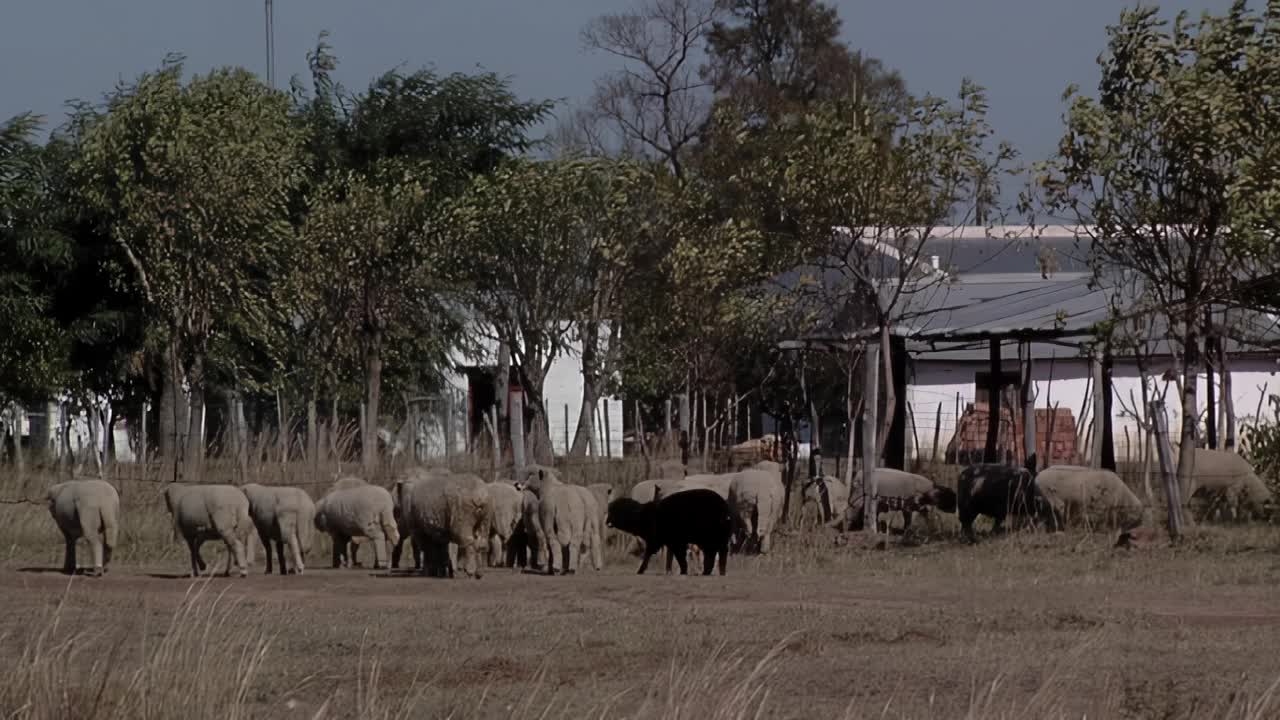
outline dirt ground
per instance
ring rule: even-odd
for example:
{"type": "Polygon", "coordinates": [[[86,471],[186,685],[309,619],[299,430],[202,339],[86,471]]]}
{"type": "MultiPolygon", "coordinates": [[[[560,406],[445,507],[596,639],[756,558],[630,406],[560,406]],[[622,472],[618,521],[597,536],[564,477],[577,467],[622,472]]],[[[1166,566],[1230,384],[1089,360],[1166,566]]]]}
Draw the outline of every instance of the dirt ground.
{"type": "MultiPolygon", "coordinates": [[[[440,580],[356,570],[309,569],[303,577],[262,576],[260,563],[250,577],[194,581],[181,577],[183,562],[115,566],[106,578],[66,577],[50,570],[58,563],[12,558],[0,568],[0,647],[9,647],[0,664],[23,663],[56,620],[57,634],[111,649],[113,665],[140,666],[176,623],[192,623],[230,607],[227,621],[205,623],[205,651],[242,668],[251,649],[261,649],[261,661],[237,681],[247,714],[262,717],[757,717],[798,718],[837,717],[1280,717],[1276,684],[1280,676],[1280,535],[1269,529],[1219,532],[1176,548],[1114,550],[1105,536],[1066,535],[996,538],[971,547],[949,538],[914,547],[839,546],[829,534],[785,536],[769,558],[731,558],[728,577],[666,577],[660,566],[636,577],[634,560],[615,551],[605,571],[558,578],[492,569],[480,580],[440,580]]],[[[70,662],[78,678],[92,677],[91,652],[70,662]]],[[[327,557],[327,547],[318,547],[311,561],[327,557]]]]}

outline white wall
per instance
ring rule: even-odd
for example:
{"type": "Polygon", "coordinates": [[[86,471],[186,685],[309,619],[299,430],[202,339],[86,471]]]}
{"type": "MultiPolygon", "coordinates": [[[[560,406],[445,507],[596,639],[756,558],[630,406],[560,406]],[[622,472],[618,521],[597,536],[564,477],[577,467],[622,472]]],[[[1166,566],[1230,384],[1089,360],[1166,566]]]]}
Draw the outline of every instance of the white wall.
{"type": "MultiPolygon", "coordinates": [[[[956,429],[956,396],[960,397],[959,409],[962,414],[966,405],[975,401],[975,374],[989,369],[986,362],[932,361],[917,357],[914,377],[908,388],[908,400],[914,414],[920,448],[918,455],[928,457],[932,451],[934,427],[941,411],[938,457],[942,456],[956,429]]],[[[1092,417],[1092,408],[1084,412],[1086,391],[1091,387],[1089,362],[1085,359],[1070,357],[1054,359],[1051,383],[1049,358],[1036,358],[1032,373],[1037,408],[1070,408],[1079,428],[1087,427],[1092,417]]],[[[1140,378],[1135,363],[1117,360],[1113,369],[1113,436],[1117,460],[1123,460],[1130,451],[1125,442],[1125,428],[1129,431],[1135,459],[1140,451],[1140,434],[1136,422],[1127,415],[1130,409],[1142,416],[1140,378]]],[[[1232,361],[1232,393],[1237,424],[1255,415],[1260,398],[1265,402],[1266,395],[1280,394],[1280,368],[1273,359],[1232,361]]],[[[1153,368],[1155,391],[1162,393],[1169,389],[1165,399],[1170,432],[1175,444],[1181,427],[1180,399],[1175,385],[1159,377],[1173,362],[1168,361],[1153,368]]],[[[1197,387],[1201,416],[1205,414],[1207,379],[1201,374],[1197,387]]],[[[1005,362],[1004,373],[1017,373],[1017,363],[1005,362]]],[[[1222,402],[1219,388],[1217,401],[1222,402]]]]}
{"type": "MultiPolygon", "coordinates": [[[[568,442],[572,444],[581,411],[584,383],[581,371],[580,344],[575,342],[570,344],[568,352],[557,357],[553,362],[544,383],[544,396],[548,418],[549,432],[554,452],[558,455],[567,454],[566,439],[565,407],[568,407],[568,442]]],[[[608,398],[609,453],[611,457],[621,457],[623,450],[623,410],[621,401],[616,398],[608,398]]],[[[486,340],[477,356],[466,356],[456,352],[452,360],[455,365],[464,366],[491,365],[496,363],[497,341],[486,340]]],[[[467,391],[466,376],[460,373],[450,373],[446,379],[465,399],[467,391]]],[[[597,411],[599,419],[598,441],[604,453],[604,403],[600,402],[597,411]]],[[[465,449],[465,435],[458,431],[455,450],[460,452],[465,449]]]]}

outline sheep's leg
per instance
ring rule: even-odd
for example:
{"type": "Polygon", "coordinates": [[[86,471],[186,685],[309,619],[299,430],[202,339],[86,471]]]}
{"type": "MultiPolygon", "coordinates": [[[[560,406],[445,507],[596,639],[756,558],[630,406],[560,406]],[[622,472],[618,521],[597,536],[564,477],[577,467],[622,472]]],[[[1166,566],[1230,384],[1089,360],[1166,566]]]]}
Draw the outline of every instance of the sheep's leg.
{"type": "Polygon", "coordinates": [[[558,539],[548,532],[546,545],[547,555],[547,574],[552,575],[556,574],[556,567],[558,562],[563,563],[562,553],[563,549],[559,544],[558,539]]]}
{"type": "MultiPolygon", "coordinates": [[[[295,564],[294,568],[294,572],[299,575],[303,574],[304,568],[304,560],[301,545],[296,526],[292,528],[288,534],[288,540],[289,548],[295,564]]],[[[280,561],[283,569],[283,560],[280,561]]]]}
{"type": "Polygon", "coordinates": [[[247,577],[247,567],[245,542],[238,536],[230,532],[222,533],[222,538],[228,549],[228,561],[225,576],[229,577],[233,560],[237,568],[240,577],[247,577]]]}
{"type": "Polygon", "coordinates": [[[702,547],[703,555],[703,575],[708,576],[712,574],[716,563],[716,557],[720,548],[710,547],[702,547]]]}
{"type": "MultiPolygon", "coordinates": [[[[285,559],[285,543],[280,539],[275,540],[275,548],[279,566],[279,572],[282,576],[287,575],[288,571],[285,559]]],[[[265,546],[267,558],[268,568],[270,564],[271,552],[270,546],[265,546]]],[[[268,569],[268,574],[271,572],[268,569]]],[[[290,542],[292,543],[292,538],[290,542]]]]}
{"type": "Polygon", "coordinates": [[[597,573],[603,570],[603,541],[598,534],[591,539],[591,556],[593,568],[597,573]]]}
{"type": "Polygon", "coordinates": [[[273,561],[271,549],[271,543],[267,534],[263,531],[259,529],[257,534],[265,552],[265,563],[266,567],[265,574],[270,575],[273,570],[273,561]]]}
{"type": "Polygon", "coordinates": [[[458,554],[459,548],[457,544],[453,543],[445,543],[445,555],[447,562],[446,566],[447,570],[447,576],[451,578],[455,576],[458,565],[458,554]]]}
{"type": "Polygon", "coordinates": [[[642,558],[642,561],[636,574],[644,574],[645,571],[653,555],[656,554],[657,550],[646,546],[646,548],[642,558]]]}
{"type": "Polygon", "coordinates": [[[722,545],[718,552],[718,564],[719,574],[723,577],[726,573],[726,569],[728,550],[727,543],[726,545],[722,545]]]}
{"type": "Polygon", "coordinates": [[[65,537],[65,545],[63,571],[65,574],[74,575],[76,571],[76,539],[69,537],[65,537]]]}
{"type": "Polygon", "coordinates": [[[93,564],[93,571],[95,575],[100,575],[103,568],[103,553],[100,517],[99,512],[79,513],[79,520],[81,531],[81,536],[85,538],[90,545],[93,564]]]}
{"type": "Polygon", "coordinates": [[[205,564],[199,553],[199,541],[195,539],[188,539],[187,542],[189,550],[191,562],[191,577],[199,577],[205,569],[205,564]]]}
{"type": "Polygon", "coordinates": [[[680,568],[680,575],[688,575],[688,563],[687,559],[688,547],[685,543],[669,548],[670,553],[675,555],[676,560],[680,568]]]}
{"type": "Polygon", "coordinates": [[[373,550],[375,555],[374,569],[376,570],[389,568],[389,560],[387,550],[387,544],[385,535],[381,527],[366,529],[366,535],[373,546],[373,550]]]}
{"type": "Polygon", "coordinates": [[[331,534],[332,548],[332,567],[335,569],[342,567],[343,559],[348,541],[345,537],[338,534],[331,534]]]}
{"type": "Polygon", "coordinates": [[[499,567],[502,563],[502,559],[504,544],[499,536],[496,532],[490,534],[489,542],[488,565],[491,567],[499,567]]]}
{"type": "Polygon", "coordinates": [[[580,543],[571,540],[563,545],[564,561],[562,568],[562,574],[566,575],[575,573],[581,560],[580,543]]]}

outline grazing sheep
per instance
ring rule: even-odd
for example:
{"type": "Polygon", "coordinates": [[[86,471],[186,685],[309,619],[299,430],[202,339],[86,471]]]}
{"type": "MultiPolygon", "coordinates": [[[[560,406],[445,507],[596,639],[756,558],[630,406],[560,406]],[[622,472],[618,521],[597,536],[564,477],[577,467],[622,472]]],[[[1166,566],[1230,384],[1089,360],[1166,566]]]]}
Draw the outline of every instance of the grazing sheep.
{"type": "Polygon", "coordinates": [[[748,547],[762,554],[770,553],[772,532],[780,520],[785,491],[778,473],[751,468],[732,475],[727,500],[734,519],[735,551],[741,551],[748,547]]]}
{"type": "Polygon", "coordinates": [[[1242,457],[1232,452],[1196,448],[1190,489],[1184,491],[1185,502],[1189,503],[1193,500],[1206,506],[1201,517],[1206,519],[1220,510],[1232,520],[1253,518],[1258,519],[1266,517],[1272,508],[1272,496],[1270,491],[1258,477],[1253,467],[1242,457]]]}
{"type": "Polygon", "coordinates": [[[1143,506],[1139,499],[1113,471],[1076,466],[1062,465],[1045,468],[1036,475],[1035,482],[1051,513],[1053,528],[1059,529],[1077,520],[1082,520],[1088,525],[1100,524],[1125,530],[1136,527],[1142,522],[1143,506]]]}
{"type": "Polygon", "coordinates": [[[491,499],[484,481],[474,474],[424,470],[410,473],[396,483],[406,527],[416,541],[427,552],[426,571],[438,577],[450,576],[455,565],[453,555],[458,554],[463,572],[470,577],[479,578],[482,574],[476,555],[489,541],[491,517],[491,499]]]}
{"type": "Polygon", "coordinates": [[[691,544],[700,547],[703,553],[703,575],[710,575],[719,557],[719,574],[725,574],[733,521],[727,502],[712,490],[692,489],[649,503],[640,503],[630,498],[619,498],[610,504],[608,515],[609,525],[642,538],[645,542],[646,550],[637,574],[644,573],[652,556],[665,547],[667,551],[667,573],[671,572],[671,562],[673,558],[679,563],[682,575],[688,572],[686,553],[691,544]]]}
{"type": "Polygon", "coordinates": [[[399,538],[392,495],[384,488],[360,481],[347,484],[328,493],[316,503],[316,512],[314,523],[316,529],[331,536],[333,543],[333,568],[342,566],[342,556],[353,538],[365,537],[374,545],[375,569],[385,569],[389,566],[388,548],[398,543],[399,538]]]}
{"type": "Polygon", "coordinates": [[[673,494],[694,489],[706,489],[714,491],[724,499],[728,499],[730,486],[733,480],[737,476],[735,472],[728,474],[704,474],[690,475],[677,482],[671,493],[663,492],[657,497],[665,497],[669,494],[673,494]]]}
{"type": "Polygon", "coordinates": [[[272,574],[272,543],[274,543],[281,576],[287,574],[284,547],[288,546],[296,574],[304,574],[304,555],[311,549],[315,512],[315,504],[307,493],[299,488],[247,484],[242,489],[249,502],[250,515],[266,554],[266,574],[272,574]]]}
{"type": "Polygon", "coordinates": [[[503,482],[496,482],[485,485],[490,498],[492,516],[489,543],[489,564],[493,567],[513,567],[517,564],[518,550],[514,544],[520,540],[518,530],[521,525],[524,499],[522,492],[511,483],[503,482]]]}
{"type": "Polygon", "coordinates": [[[526,487],[538,496],[538,519],[547,552],[547,574],[554,574],[559,561],[562,575],[574,572],[578,564],[580,549],[583,545],[587,524],[587,506],[583,496],[572,486],[561,481],[553,469],[537,466],[530,466],[526,475],[527,483],[526,487]]]}
{"type": "Polygon", "coordinates": [[[249,538],[254,529],[250,516],[248,499],[239,488],[229,485],[200,485],[173,483],[166,486],[164,493],[167,508],[172,516],[176,534],[185,539],[190,552],[192,577],[200,575],[207,567],[199,553],[200,547],[207,540],[221,539],[229,551],[225,575],[230,576],[233,559],[241,577],[246,577],[248,564],[252,562],[252,545],[249,538]]]}
{"type": "Polygon", "coordinates": [[[76,572],[76,543],[79,538],[85,538],[91,547],[94,576],[104,575],[118,538],[119,522],[119,496],[114,487],[105,481],[94,479],[87,479],[59,483],[50,487],[47,494],[47,502],[50,513],[64,536],[65,548],[63,571],[68,575],[76,572]]]}
{"type": "Polygon", "coordinates": [[[1046,517],[1048,507],[1030,473],[1024,468],[1015,468],[1000,464],[978,464],[966,467],[960,474],[957,493],[959,518],[963,534],[971,543],[975,538],[972,527],[974,521],[978,515],[986,515],[994,519],[993,533],[1002,532],[1005,519],[1011,515],[1021,524],[1027,524],[1046,517]]]}
{"type": "Polygon", "coordinates": [[[802,518],[817,517],[817,523],[837,526],[843,523],[845,519],[843,509],[850,505],[850,493],[849,486],[843,480],[828,476],[821,476],[807,480],[802,489],[802,503],[801,512],[802,518]]]}
{"type": "MultiPolygon", "coordinates": [[[[585,523],[583,532],[582,551],[589,552],[593,569],[598,572],[603,569],[603,549],[600,519],[601,514],[599,504],[595,494],[590,488],[571,484],[572,489],[580,495],[585,509],[585,523]]],[[[582,557],[580,553],[577,567],[581,567],[582,557]]]]}
{"type": "MultiPolygon", "coordinates": [[[[903,528],[904,532],[909,528],[914,513],[928,514],[934,507],[945,512],[954,512],[956,508],[956,494],[949,489],[939,486],[923,476],[888,468],[875,468],[874,479],[877,502],[877,515],[893,511],[901,511],[904,521],[903,528]]],[[[865,494],[860,492],[850,499],[848,525],[855,530],[861,530],[865,524],[865,494]]],[[[861,473],[855,476],[855,484],[861,487],[861,473]]]]}
{"type": "Polygon", "coordinates": [[[675,480],[682,479],[686,474],[686,469],[683,463],[678,460],[666,460],[658,463],[653,467],[654,479],[661,480],[675,480]]]}
{"type": "Polygon", "coordinates": [[[658,495],[668,495],[675,491],[679,482],[683,479],[683,475],[680,479],[645,480],[638,483],[630,490],[629,497],[637,502],[644,503],[653,502],[658,495]]]}

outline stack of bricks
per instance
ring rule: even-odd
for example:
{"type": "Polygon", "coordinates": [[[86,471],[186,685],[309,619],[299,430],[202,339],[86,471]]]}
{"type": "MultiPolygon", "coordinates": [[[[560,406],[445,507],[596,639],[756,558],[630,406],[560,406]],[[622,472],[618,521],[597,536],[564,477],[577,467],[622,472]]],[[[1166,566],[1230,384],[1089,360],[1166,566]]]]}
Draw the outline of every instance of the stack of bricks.
{"type": "MultiPolygon", "coordinates": [[[[1040,466],[1078,462],[1076,443],[1076,423],[1070,408],[1046,409],[1036,408],[1036,450],[1040,466]],[[1046,452],[1046,445],[1052,424],[1052,439],[1046,452]]],[[[959,421],[957,431],[947,447],[946,458],[948,463],[967,464],[981,461],[985,449],[990,408],[986,403],[968,406],[959,421]]],[[[997,436],[997,454],[1000,462],[1022,464],[1025,460],[1023,445],[1024,431],[1020,409],[1002,406],[999,430],[997,436]]]]}

